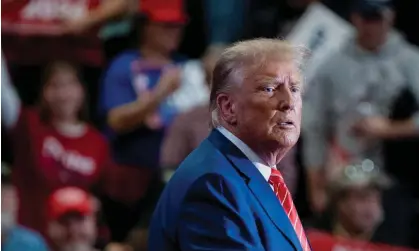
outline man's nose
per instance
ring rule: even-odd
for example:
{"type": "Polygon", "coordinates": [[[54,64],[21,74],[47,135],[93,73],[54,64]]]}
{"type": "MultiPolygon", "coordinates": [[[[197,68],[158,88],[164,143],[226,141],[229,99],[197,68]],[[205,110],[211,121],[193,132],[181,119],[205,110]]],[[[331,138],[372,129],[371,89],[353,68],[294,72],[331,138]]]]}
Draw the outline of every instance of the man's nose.
{"type": "Polygon", "coordinates": [[[293,110],[295,105],[293,95],[291,91],[288,87],[284,86],[283,86],[277,94],[278,104],[278,110],[284,111],[293,110]]]}

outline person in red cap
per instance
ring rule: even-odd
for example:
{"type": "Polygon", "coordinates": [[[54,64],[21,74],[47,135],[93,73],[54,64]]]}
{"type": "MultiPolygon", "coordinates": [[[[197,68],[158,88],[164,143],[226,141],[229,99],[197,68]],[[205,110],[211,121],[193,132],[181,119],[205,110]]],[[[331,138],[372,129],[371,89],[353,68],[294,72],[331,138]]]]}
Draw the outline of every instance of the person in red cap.
{"type": "MultiPolygon", "coordinates": [[[[89,193],[77,187],[64,187],[53,192],[49,198],[46,207],[48,218],[48,235],[51,245],[52,251],[96,251],[94,246],[97,236],[98,238],[96,223],[96,215],[99,209],[98,201],[89,193]]],[[[110,243],[106,246],[105,251],[129,251],[133,250],[129,246],[118,243],[110,243]]]]}
{"type": "MultiPolygon", "coordinates": [[[[137,200],[129,205],[120,206],[118,202],[110,200],[103,204],[112,233],[112,239],[116,241],[123,241],[138,219],[146,229],[150,217],[163,185],[159,161],[161,145],[167,128],[171,125],[174,118],[181,112],[174,103],[172,98],[183,84],[183,80],[187,71],[185,65],[189,61],[184,57],[176,53],[178,47],[182,37],[182,30],[188,18],[183,10],[182,0],[147,0],[141,2],[141,10],[145,17],[140,24],[140,39],[138,49],[125,51],[115,58],[105,73],[100,92],[99,110],[106,124],[104,131],[110,141],[112,154],[116,163],[140,172],[141,176],[127,175],[132,179],[137,179],[136,183],[142,185],[142,189],[123,189],[126,194],[137,193],[137,200]]],[[[205,90],[205,78],[202,76],[202,85],[205,90]]],[[[126,185],[121,183],[121,189],[126,185]]],[[[198,95],[194,93],[188,96],[198,95]]]]}
{"type": "Polygon", "coordinates": [[[48,200],[47,208],[48,220],[48,236],[51,240],[52,250],[63,251],[75,251],[91,251],[96,250],[93,248],[97,235],[95,212],[98,208],[92,196],[83,190],[76,187],[66,187],[57,190],[51,194],[48,200]]]}
{"type": "Polygon", "coordinates": [[[144,13],[150,21],[160,23],[174,23],[183,24],[187,21],[187,17],[183,9],[183,0],[141,0],[141,9],[140,11],[144,13]]]}

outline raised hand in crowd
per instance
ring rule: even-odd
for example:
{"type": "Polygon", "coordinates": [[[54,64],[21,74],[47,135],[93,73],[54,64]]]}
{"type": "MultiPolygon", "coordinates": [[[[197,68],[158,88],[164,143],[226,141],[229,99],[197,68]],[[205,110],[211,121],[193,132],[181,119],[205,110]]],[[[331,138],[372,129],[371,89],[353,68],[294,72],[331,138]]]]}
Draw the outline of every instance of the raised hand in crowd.
{"type": "Polygon", "coordinates": [[[413,120],[413,117],[411,120],[399,122],[392,121],[385,117],[376,116],[372,117],[368,117],[361,120],[353,126],[353,132],[358,136],[362,138],[383,140],[384,139],[401,138],[406,137],[413,136],[418,133],[418,129],[413,120]]]}
{"type": "Polygon", "coordinates": [[[176,90],[180,87],[181,71],[179,67],[174,66],[166,69],[154,90],[142,92],[137,100],[115,108],[110,111],[108,117],[108,123],[115,131],[126,131],[135,128],[140,124],[145,122],[165,99],[176,90]]]}
{"type": "MultiPolygon", "coordinates": [[[[163,75],[161,76],[154,92],[154,97],[162,98],[163,99],[169,96],[179,88],[181,84],[181,69],[175,66],[175,67],[170,66],[170,67],[165,69],[163,75]]],[[[147,116],[144,122],[151,129],[159,129],[162,125],[161,117],[159,115],[157,111],[155,111],[147,116]]],[[[140,99],[149,98],[153,98],[153,95],[150,95],[150,92],[145,92],[140,95],[140,99]]]]}
{"type": "Polygon", "coordinates": [[[181,77],[182,71],[180,67],[175,66],[171,66],[163,70],[163,73],[156,87],[155,92],[158,97],[166,97],[173,93],[174,92],[180,87],[181,83],[181,77]]]}

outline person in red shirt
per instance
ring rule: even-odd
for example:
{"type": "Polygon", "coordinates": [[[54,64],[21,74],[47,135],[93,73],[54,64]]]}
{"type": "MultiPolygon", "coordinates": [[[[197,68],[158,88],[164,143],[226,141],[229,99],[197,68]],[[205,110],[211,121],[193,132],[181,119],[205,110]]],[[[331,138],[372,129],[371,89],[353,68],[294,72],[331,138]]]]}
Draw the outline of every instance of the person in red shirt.
{"type": "Polygon", "coordinates": [[[18,215],[19,222],[23,225],[38,231],[46,237],[46,227],[47,217],[45,208],[47,203],[47,199],[51,192],[65,186],[72,186],[87,190],[92,190],[93,186],[98,184],[99,179],[110,164],[107,143],[100,133],[86,122],[84,110],[85,92],[74,67],[67,62],[57,62],[50,65],[47,69],[39,107],[30,108],[22,105],[8,78],[7,71],[2,59],[2,79],[1,83],[2,119],[3,124],[9,131],[13,143],[14,163],[12,177],[17,189],[20,200],[20,205],[18,215]]]}
{"type": "Polygon", "coordinates": [[[20,0],[18,1],[2,1],[2,14],[1,19],[2,35],[4,39],[4,46],[2,47],[7,58],[12,64],[21,66],[26,65],[37,66],[58,58],[62,59],[73,60],[84,66],[99,67],[104,63],[103,58],[100,38],[98,36],[98,28],[106,22],[127,14],[132,8],[132,0],[114,0],[110,1],[98,0],[86,0],[82,1],[66,0],[57,1],[55,0],[20,0]],[[36,49],[33,49],[33,43],[37,43],[36,49]]]}

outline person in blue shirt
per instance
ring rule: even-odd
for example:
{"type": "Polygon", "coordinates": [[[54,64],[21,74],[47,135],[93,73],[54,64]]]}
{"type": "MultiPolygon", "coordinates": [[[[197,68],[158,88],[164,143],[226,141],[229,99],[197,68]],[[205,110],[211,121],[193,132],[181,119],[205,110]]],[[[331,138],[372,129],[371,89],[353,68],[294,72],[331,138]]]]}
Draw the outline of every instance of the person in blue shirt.
{"type": "Polygon", "coordinates": [[[21,251],[25,250],[36,251],[47,251],[48,249],[47,245],[41,235],[22,226],[18,225],[17,220],[18,197],[15,189],[10,180],[10,171],[7,167],[2,165],[1,190],[1,251],[21,251]]]}
{"type": "Polygon", "coordinates": [[[134,177],[140,169],[140,175],[135,188],[126,189],[126,193],[137,193],[137,201],[122,205],[113,199],[104,202],[104,209],[112,234],[113,240],[122,241],[133,226],[138,218],[145,219],[145,226],[162,188],[161,176],[159,168],[160,150],[165,131],[178,112],[170,96],[181,86],[182,66],[187,59],[175,53],[182,37],[182,30],[187,18],[184,12],[181,0],[163,1],[164,5],[155,0],[142,2],[141,9],[145,17],[142,27],[139,49],[125,51],[115,58],[110,64],[104,75],[100,90],[99,107],[101,116],[106,120],[104,132],[110,142],[112,157],[120,168],[130,167],[134,177]],[[142,195],[138,195],[139,190],[145,191],[142,195]]]}

